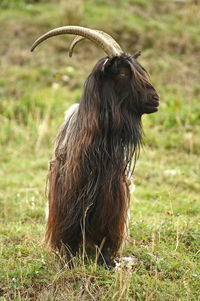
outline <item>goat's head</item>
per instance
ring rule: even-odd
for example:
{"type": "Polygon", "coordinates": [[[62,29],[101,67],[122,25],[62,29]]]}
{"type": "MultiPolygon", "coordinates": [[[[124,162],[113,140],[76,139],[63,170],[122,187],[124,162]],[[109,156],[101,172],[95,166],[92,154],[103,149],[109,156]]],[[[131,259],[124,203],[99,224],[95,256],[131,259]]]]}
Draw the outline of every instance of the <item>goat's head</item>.
{"type": "Polygon", "coordinates": [[[69,55],[72,56],[73,50],[77,43],[84,39],[87,39],[93,42],[104,50],[108,56],[105,58],[99,60],[95,66],[91,74],[95,78],[99,80],[100,78],[100,87],[99,88],[107,92],[113,90],[118,95],[118,99],[121,104],[129,96],[132,100],[133,110],[139,115],[152,113],[158,111],[159,102],[159,98],[158,94],[150,81],[148,74],[145,69],[141,66],[137,60],[141,53],[141,51],[136,52],[133,56],[124,53],[122,49],[112,37],[104,32],[100,31],[77,26],[65,26],[54,29],[46,33],[36,40],[32,46],[31,51],[32,51],[43,41],[53,36],[63,34],[73,34],[77,35],[70,46],[69,55]]]}
{"type": "MultiPolygon", "coordinates": [[[[91,76],[95,78],[99,85],[99,89],[102,95],[111,95],[116,94],[117,103],[116,104],[121,106],[125,105],[132,111],[136,114],[140,116],[145,113],[147,114],[156,112],[158,110],[159,102],[159,98],[158,94],[153,86],[150,81],[149,76],[146,70],[141,66],[137,60],[137,57],[141,54],[141,50],[132,56],[127,54],[122,54],[119,56],[115,56],[111,58],[103,58],[98,61],[89,77],[91,76]],[[128,98],[130,103],[127,102],[128,98]]],[[[106,99],[103,96],[102,99],[106,99]]]]}

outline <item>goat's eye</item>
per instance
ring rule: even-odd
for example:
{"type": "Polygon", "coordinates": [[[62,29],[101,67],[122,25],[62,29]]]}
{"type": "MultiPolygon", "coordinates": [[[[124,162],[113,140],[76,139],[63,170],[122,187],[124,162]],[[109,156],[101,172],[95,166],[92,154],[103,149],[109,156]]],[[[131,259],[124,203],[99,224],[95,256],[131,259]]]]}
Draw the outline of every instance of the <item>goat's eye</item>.
{"type": "Polygon", "coordinates": [[[125,67],[121,67],[120,69],[119,67],[119,72],[117,76],[118,79],[126,79],[130,78],[130,69],[125,67]]]}

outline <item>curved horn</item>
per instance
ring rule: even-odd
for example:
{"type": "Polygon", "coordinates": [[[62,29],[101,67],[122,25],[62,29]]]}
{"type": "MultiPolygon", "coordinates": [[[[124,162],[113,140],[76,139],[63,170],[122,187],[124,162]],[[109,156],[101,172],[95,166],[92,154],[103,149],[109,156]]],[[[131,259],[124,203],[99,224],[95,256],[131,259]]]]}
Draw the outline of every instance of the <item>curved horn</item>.
{"type": "MultiPolygon", "coordinates": [[[[76,36],[72,42],[69,49],[69,56],[72,57],[74,48],[79,42],[85,39],[85,37],[80,36],[76,36]]],[[[113,37],[112,39],[109,35],[108,35],[102,31],[96,30],[97,31],[106,37],[107,37],[108,41],[109,39],[112,44],[113,37]]]]}
{"type": "Polygon", "coordinates": [[[72,42],[69,49],[69,56],[72,57],[74,46],[75,48],[76,44],[85,39],[84,37],[80,36],[76,36],[72,42]]]}
{"type": "Polygon", "coordinates": [[[37,39],[33,44],[31,48],[32,52],[40,43],[49,38],[53,36],[64,34],[74,34],[88,39],[95,43],[96,45],[101,47],[106,53],[110,58],[114,56],[120,56],[123,52],[121,48],[113,38],[109,35],[104,32],[99,31],[92,29],[87,28],[78,26],[64,26],[52,30],[46,33],[37,39]]]}

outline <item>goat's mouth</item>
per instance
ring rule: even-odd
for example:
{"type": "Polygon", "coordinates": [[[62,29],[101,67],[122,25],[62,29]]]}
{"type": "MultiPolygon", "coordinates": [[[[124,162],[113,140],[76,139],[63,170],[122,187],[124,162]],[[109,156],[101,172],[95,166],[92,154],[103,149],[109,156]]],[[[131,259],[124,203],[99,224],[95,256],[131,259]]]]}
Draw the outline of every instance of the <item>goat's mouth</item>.
{"type": "Polygon", "coordinates": [[[155,95],[152,97],[154,101],[154,106],[157,107],[158,107],[160,103],[160,99],[158,95],[155,95]]]}

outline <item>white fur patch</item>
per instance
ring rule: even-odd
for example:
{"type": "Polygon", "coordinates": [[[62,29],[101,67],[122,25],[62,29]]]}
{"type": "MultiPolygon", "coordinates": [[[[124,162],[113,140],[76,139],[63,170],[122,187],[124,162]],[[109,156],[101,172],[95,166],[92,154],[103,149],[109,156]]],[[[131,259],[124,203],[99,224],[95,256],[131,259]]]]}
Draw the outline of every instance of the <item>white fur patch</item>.
{"type": "Polygon", "coordinates": [[[78,111],[78,108],[79,104],[77,103],[75,104],[74,104],[71,106],[69,108],[65,113],[65,121],[67,121],[72,115],[77,109],[78,111]]]}

